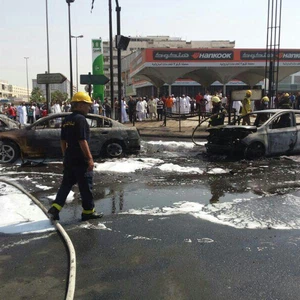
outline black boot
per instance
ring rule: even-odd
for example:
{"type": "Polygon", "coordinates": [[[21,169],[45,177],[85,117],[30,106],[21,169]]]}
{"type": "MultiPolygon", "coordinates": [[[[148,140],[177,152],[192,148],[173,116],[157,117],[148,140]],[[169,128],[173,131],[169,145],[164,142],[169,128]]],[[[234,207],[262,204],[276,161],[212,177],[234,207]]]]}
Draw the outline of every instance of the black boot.
{"type": "Polygon", "coordinates": [[[56,207],[52,206],[48,211],[48,213],[51,219],[54,220],[58,220],[60,219],[59,215],[59,211],[56,207]]]}
{"type": "Polygon", "coordinates": [[[94,212],[90,214],[86,214],[82,213],[81,217],[83,222],[84,221],[85,221],[93,219],[98,219],[103,217],[103,213],[99,213],[99,214],[95,212],[94,212]]]}

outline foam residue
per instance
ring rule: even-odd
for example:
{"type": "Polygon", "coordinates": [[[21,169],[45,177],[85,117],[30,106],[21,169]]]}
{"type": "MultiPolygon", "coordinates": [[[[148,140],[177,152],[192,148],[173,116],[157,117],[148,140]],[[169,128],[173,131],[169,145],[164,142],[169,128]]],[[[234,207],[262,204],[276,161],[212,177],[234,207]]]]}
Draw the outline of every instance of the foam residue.
{"type": "Polygon", "coordinates": [[[35,205],[32,201],[27,195],[23,194],[17,189],[12,186],[5,183],[0,183],[0,204],[1,208],[0,213],[0,232],[8,234],[23,233],[41,232],[50,230],[54,230],[54,228],[49,220],[39,207],[35,205]]]}
{"type": "Polygon", "coordinates": [[[111,231],[113,230],[109,228],[103,223],[99,223],[96,225],[92,224],[88,222],[82,224],[78,227],[86,229],[103,230],[111,231]]]}
{"type": "Polygon", "coordinates": [[[161,141],[151,141],[147,142],[148,145],[164,147],[164,148],[172,150],[174,149],[178,150],[178,148],[189,149],[193,149],[195,146],[195,144],[191,142],[171,141],[165,141],[159,140],[161,141]]]}
{"type": "Polygon", "coordinates": [[[123,158],[123,159],[108,160],[102,163],[95,163],[95,167],[94,171],[97,172],[109,172],[126,173],[130,173],[134,172],[138,170],[146,169],[150,169],[154,166],[158,164],[163,163],[163,160],[150,158],[126,158],[128,159],[123,158]]]}
{"type": "MultiPolygon", "coordinates": [[[[130,209],[122,214],[129,214],[153,216],[166,216],[182,214],[190,215],[198,219],[202,219],[211,222],[229,226],[241,229],[245,228],[252,229],[300,229],[300,198],[292,195],[285,195],[287,196],[269,197],[265,197],[254,199],[235,199],[234,201],[230,202],[211,204],[206,204],[206,205],[194,202],[190,202],[184,201],[173,203],[173,205],[168,207],[147,207],[140,209],[130,209]]],[[[204,240],[199,240],[198,242],[204,242],[204,240]]]]}
{"type": "MultiPolygon", "coordinates": [[[[66,201],[66,203],[72,203],[70,202],[74,201],[75,197],[74,196],[75,193],[71,190],[68,195],[66,201]]],[[[46,197],[54,201],[56,198],[56,194],[52,195],[46,197]]]]}
{"type": "Polygon", "coordinates": [[[225,174],[229,172],[230,171],[225,169],[219,168],[214,168],[206,172],[209,174],[225,174]]]}
{"type": "Polygon", "coordinates": [[[204,172],[200,168],[194,167],[181,167],[181,166],[170,163],[168,164],[164,164],[157,167],[162,171],[169,172],[185,173],[196,174],[203,174],[204,172]]]}

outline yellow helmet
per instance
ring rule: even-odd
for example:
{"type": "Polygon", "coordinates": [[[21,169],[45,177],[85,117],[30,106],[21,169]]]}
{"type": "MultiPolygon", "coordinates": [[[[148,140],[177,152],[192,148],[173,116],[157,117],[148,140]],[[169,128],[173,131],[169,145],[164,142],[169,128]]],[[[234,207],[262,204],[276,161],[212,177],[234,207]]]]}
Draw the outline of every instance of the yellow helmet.
{"type": "Polygon", "coordinates": [[[289,93],[286,93],[285,92],[284,97],[290,97],[289,93]]]}
{"type": "Polygon", "coordinates": [[[269,98],[266,96],[265,96],[261,99],[265,102],[269,102],[269,98]]]}
{"type": "Polygon", "coordinates": [[[252,91],[251,90],[247,90],[246,92],[246,96],[251,96],[252,95],[252,91]]]}
{"type": "Polygon", "coordinates": [[[92,104],[93,103],[90,96],[87,93],[83,92],[78,92],[74,94],[72,98],[71,103],[76,102],[84,102],[90,104],[92,104]]]}

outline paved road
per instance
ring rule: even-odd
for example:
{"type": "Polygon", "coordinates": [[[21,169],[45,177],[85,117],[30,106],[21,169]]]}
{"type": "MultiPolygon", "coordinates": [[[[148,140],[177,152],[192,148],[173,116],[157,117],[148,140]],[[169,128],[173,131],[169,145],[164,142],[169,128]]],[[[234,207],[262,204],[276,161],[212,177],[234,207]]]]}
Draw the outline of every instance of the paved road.
{"type": "MultiPolygon", "coordinates": [[[[121,215],[105,218],[100,226],[95,222],[84,223],[87,228],[80,228],[78,223],[66,227],[77,251],[77,272],[76,299],[239,299],[299,299],[299,231],[251,230],[231,228],[196,219],[191,216],[180,215],[169,218],[121,215]]],[[[37,239],[21,246],[15,246],[2,251],[1,256],[1,295],[5,295],[4,299],[63,299],[67,276],[67,255],[62,243],[55,233],[44,239],[37,239]]],[[[1,237],[1,244],[5,243],[5,238],[1,237]]],[[[21,237],[15,236],[14,240],[19,241],[21,237]]],[[[9,243],[14,242],[10,236],[9,243]]]]}
{"type": "MultiPolygon", "coordinates": [[[[243,299],[299,299],[299,257],[300,199],[298,190],[300,173],[299,160],[269,159],[253,162],[206,161],[193,150],[183,145],[172,151],[172,146],[153,145],[149,143],[148,147],[135,161],[150,165],[146,158],[157,159],[156,165],[130,173],[114,173],[100,172],[95,175],[96,207],[104,211],[106,216],[100,221],[79,223],[80,201],[75,189],[76,199],[65,208],[61,215],[62,223],[72,240],[77,254],[77,277],[75,299],[243,299]],[[183,168],[199,167],[205,172],[193,174],[176,172],[175,164],[183,168]],[[227,173],[219,174],[211,171],[216,168],[227,169],[227,173]],[[173,167],[172,172],[163,172],[165,166],[173,167]],[[258,229],[247,229],[255,224],[258,229]],[[273,229],[281,227],[286,230],[273,229]]],[[[64,299],[67,278],[68,256],[62,241],[56,232],[25,235],[0,235],[0,294],[3,299],[64,299]]],[[[45,195],[54,194],[58,186],[62,165],[53,163],[43,168],[20,168],[13,166],[2,170],[9,177],[21,183],[47,206],[50,202],[45,195]],[[35,181],[44,186],[53,186],[49,191],[37,189],[35,181]]],[[[128,161],[132,164],[134,160],[125,160],[124,165],[128,167],[128,161]]],[[[99,168],[107,163],[99,161],[99,168]]]]}

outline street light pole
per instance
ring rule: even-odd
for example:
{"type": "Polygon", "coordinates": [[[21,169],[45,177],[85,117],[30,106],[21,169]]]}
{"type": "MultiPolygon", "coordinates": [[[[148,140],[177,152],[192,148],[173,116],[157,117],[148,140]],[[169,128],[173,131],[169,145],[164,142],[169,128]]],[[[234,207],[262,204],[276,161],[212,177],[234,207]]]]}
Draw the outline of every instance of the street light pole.
{"type": "Polygon", "coordinates": [[[76,42],[76,89],[78,93],[78,47],[77,40],[78,38],[82,38],[84,37],[83,35],[75,36],[71,35],[71,38],[75,38],[76,42]]]}
{"type": "Polygon", "coordinates": [[[70,7],[70,3],[72,3],[76,0],[66,0],[66,1],[68,5],[68,10],[69,28],[69,50],[70,68],[70,98],[74,97],[73,96],[73,78],[72,61],[72,52],[71,35],[71,20],[70,7]]]}
{"type": "MultiPolygon", "coordinates": [[[[119,112],[119,120],[120,124],[122,120],[121,114],[122,114],[122,91],[121,92],[122,87],[121,70],[121,51],[120,47],[117,47],[117,51],[118,69],[118,94],[119,112]]],[[[119,4],[118,0],[116,0],[116,4],[117,20],[117,36],[121,37],[121,17],[120,12],[121,14],[121,8],[119,5],[119,4]]],[[[116,41],[117,43],[117,39],[116,37],[116,41]]]]}
{"type": "Polygon", "coordinates": [[[109,36],[110,54],[110,86],[111,102],[112,116],[116,119],[117,116],[115,115],[116,109],[115,111],[114,94],[114,79],[113,60],[113,41],[112,22],[112,4],[111,0],[108,0],[109,8],[109,36]]]}
{"type": "Polygon", "coordinates": [[[49,74],[50,72],[50,60],[49,43],[49,38],[48,21],[48,0],[46,0],[46,27],[47,43],[47,68],[48,66],[47,70],[49,74]]]}
{"type": "Polygon", "coordinates": [[[24,57],[24,58],[26,61],[26,71],[27,85],[27,98],[29,102],[29,88],[28,73],[28,61],[29,57],[24,57]]]}

